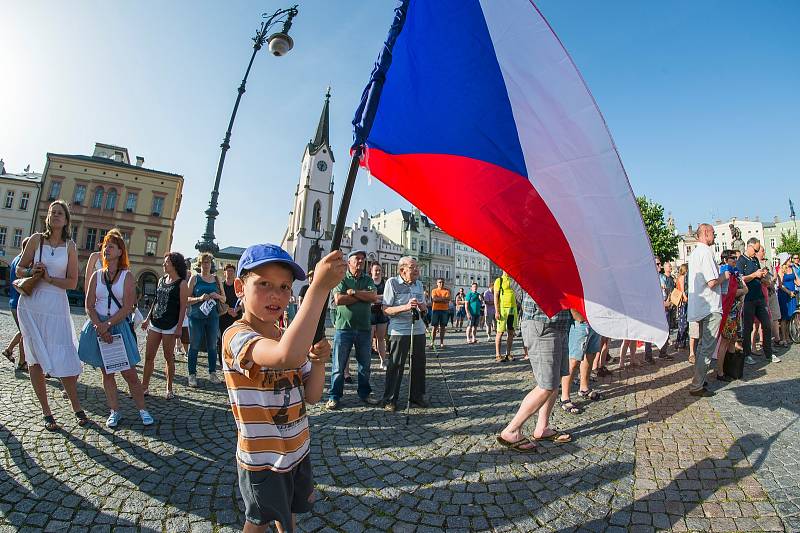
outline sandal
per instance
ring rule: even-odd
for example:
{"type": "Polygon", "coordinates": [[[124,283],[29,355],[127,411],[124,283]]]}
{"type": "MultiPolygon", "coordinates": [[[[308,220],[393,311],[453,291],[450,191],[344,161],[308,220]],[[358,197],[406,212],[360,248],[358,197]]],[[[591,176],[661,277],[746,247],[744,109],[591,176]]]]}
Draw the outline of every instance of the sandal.
{"type": "Polygon", "coordinates": [[[165,399],[170,400],[175,398],[175,395],[173,391],[171,390],[169,390],[166,392],[165,399]]]}
{"type": "Polygon", "coordinates": [[[83,427],[90,423],[90,419],[87,416],[83,410],[74,413],[78,421],[78,426],[83,427]]]}
{"type": "Polygon", "coordinates": [[[60,428],[54,419],[53,415],[47,415],[43,417],[44,421],[44,427],[47,431],[54,432],[59,430],[60,428]]]}
{"type": "Polygon", "coordinates": [[[7,349],[1,352],[3,356],[5,356],[6,359],[13,364],[15,363],[15,359],[12,353],[7,349]]]}
{"type": "Polygon", "coordinates": [[[511,442],[506,440],[500,436],[497,436],[496,439],[498,443],[502,446],[519,453],[536,453],[536,446],[529,438],[525,437],[515,442],[511,442]],[[524,447],[527,445],[529,447],[524,447]]]}
{"type": "Polygon", "coordinates": [[[496,362],[503,362],[504,360],[505,359],[499,356],[496,356],[496,362]]]}
{"type": "Polygon", "coordinates": [[[572,414],[579,414],[583,411],[580,408],[572,403],[571,400],[560,400],[560,404],[562,409],[566,412],[572,414]]]}
{"type": "Polygon", "coordinates": [[[597,401],[601,399],[601,394],[595,390],[590,389],[585,391],[579,391],[578,394],[583,398],[587,399],[591,401],[597,401]]]}
{"type": "Polygon", "coordinates": [[[17,372],[18,371],[24,372],[28,372],[28,366],[27,362],[23,361],[16,367],[17,372]]]}
{"type": "Polygon", "coordinates": [[[539,437],[534,437],[534,441],[551,441],[557,444],[568,443],[572,441],[572,436],[566,433],[563,433],[557,430],[553,430],[552,429],[553,433],[539,437]]]}

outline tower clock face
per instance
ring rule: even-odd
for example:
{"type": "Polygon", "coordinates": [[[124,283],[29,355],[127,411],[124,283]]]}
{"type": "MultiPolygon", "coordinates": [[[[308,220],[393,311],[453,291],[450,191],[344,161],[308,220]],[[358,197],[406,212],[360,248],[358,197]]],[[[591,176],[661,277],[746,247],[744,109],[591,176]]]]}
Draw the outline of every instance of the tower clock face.
{"type": "Polygon", "coordinates": [[[327,163],[324,161],[319,161],[316,166],[317,166],[318,169],[323,172],[326,171],[327,167],[327,163]]]}

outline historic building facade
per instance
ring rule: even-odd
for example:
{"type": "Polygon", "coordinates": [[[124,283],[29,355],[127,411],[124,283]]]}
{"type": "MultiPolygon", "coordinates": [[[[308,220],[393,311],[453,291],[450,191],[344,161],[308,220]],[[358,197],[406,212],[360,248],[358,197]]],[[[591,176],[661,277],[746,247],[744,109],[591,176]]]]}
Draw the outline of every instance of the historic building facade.
{"type": "Polygon", "coordinates": [[[22,250],[21,245],[24,238],[30,235],[33,229],[37,204],[41,190],[42,174],[29,172],[29,168],[21,173],[12,173],[6,172],[4,160],[0,160],[0,289],[6,289],[9,282],[9,272],[8,268],[11,262],[22,250]]]}
{"type": "MultiPolygon", "coordinates": [[[[171,248],[175,221],[181,204],[184,177],[180,175],[144,167],[144,157],[136,157],[136,164],[131,164],[127,148],[97,142],[92,156],[48,153],[42,184],[42,193],[37,205],[36,230],[42,230],[49,205],[53,200],[62,199],[69,204],[72,217],[72,238],[77,244],[81,273],[89,255],[97,250],[107,231],[116,227],[121,231],[126,242],[131,263],[131,270],[136,278],[140,299],[149,300],[155,292],[157,281],[162,273],[162,258],[171,248]]],[[[79,280],[79,289],[83,286],[82,275],[79,280]]]]}
{"type": "MultiPolygon", "coordinates": [[[[334,159],[329,140],[329,117],[330,89],[326,94],[322,112],[314,138],[307,144],[302,158],[300,176],[296,191],[292,210],[289,214],[287,229],[280,245],[306,270],[312,269],[321,258],[330,251],[332,234],[333,190],[333,169],[334,159]]],[[[297,282],[295,289],[299,290],[303,283],[297,282]]]]}

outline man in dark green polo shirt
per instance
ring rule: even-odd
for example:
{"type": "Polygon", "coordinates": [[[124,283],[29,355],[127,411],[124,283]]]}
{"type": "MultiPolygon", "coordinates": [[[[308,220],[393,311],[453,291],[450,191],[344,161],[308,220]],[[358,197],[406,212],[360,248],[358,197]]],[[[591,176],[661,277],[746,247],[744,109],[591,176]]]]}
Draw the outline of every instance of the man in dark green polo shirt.
{"type": "Polygon", "coordinates": [[[344,370],[347,366],[351,349],[355,345],[355,353],[358,364],[358,385],[357,392],[360,399],[368,405],[376,405],[377,401],[371,395],[372,390],[369,382],[371,358],[371,305],[377,301],[377,292],[372,278],[365,273],[364,266],[366,254],[363,250],[354,250],[348,256],[348,270],[343,281],[332,291],[336,306],[336,314],[329,399],[325,407],[332,410],[339,408],[344,386],[344,370]]]}

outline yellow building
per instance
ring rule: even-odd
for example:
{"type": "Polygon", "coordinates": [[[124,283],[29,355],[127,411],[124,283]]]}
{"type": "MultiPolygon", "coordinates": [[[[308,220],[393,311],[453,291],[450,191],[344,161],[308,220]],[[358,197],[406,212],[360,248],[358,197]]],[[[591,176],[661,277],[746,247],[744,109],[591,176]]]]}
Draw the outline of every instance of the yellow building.
{"type": "Polygon", "coordinates": [[[115,226],[122,232],[128,248],[132,272],[136,278],[143,305],[147,305],[155,292],[158,278],[162,275],[163,256],[171,249],[174,226],[182,198],[183,176],[143,167],[144,158],[137,156],[135,164],[131,164],[127,148],[97,143],[92,156],[48,153],[37,212],[37,232],[42,230],[50,201],[63,198],[70,206],[72,221],[71,235],[78,247],[80,268],[79,290],[83,288],[83,272],[89,255],[98,249],[106,233],[115,226]]]}

